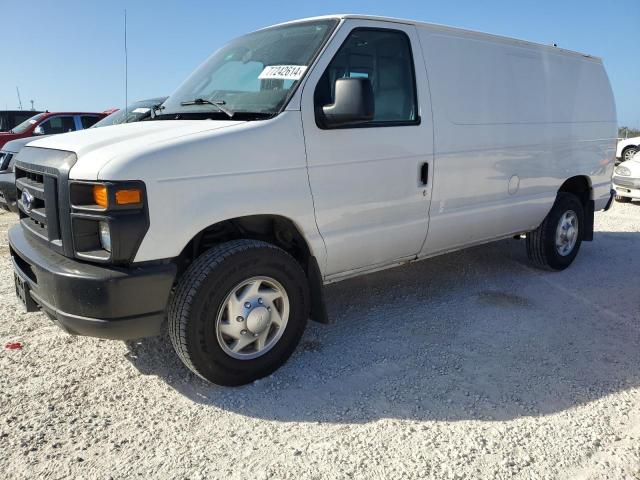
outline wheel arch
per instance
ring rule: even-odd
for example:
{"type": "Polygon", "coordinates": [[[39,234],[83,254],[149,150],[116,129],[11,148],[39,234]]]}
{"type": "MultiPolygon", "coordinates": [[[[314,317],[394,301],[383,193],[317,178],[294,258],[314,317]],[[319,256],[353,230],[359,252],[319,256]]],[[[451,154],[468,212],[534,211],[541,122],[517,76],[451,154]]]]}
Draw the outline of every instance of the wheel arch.
{"type": "Polygon", "coordinates": [[[178,278],[184,273],[189,265],[200,255],[212,247],[221,243],[238,239],[248,239],[261,240],[272,244],[284,250],[296,259],[302,267],[307,277],[311,298],[311,319],[321,323],[329,323],[324,300],[324,291],[322,275],[316,258],[309,242],[299,225],[288,217],[276,214],[259,214],[253,215],[240,216],[219,221],[201,230],[188,241],[178,258],[178,278]]]}
{"type": "Polygon", "coordinates": [[[568,178],[558,189],[558,193],[563,192],[574,194],[581,202],[584,208],[584,227],[583,240],[588,241],[593,241],[594,221],[594,207],[592,183],[590,177],[585,175],[579,175],[568,178]]]}
{"type": "Polygon", "coordinates": [[[567,178],[558,190],[558,192],[565,192],[574,194],[585,204],[588,200],[592,200],[592,183],[590,177],[586,175],[579,175],[567,178]]]}

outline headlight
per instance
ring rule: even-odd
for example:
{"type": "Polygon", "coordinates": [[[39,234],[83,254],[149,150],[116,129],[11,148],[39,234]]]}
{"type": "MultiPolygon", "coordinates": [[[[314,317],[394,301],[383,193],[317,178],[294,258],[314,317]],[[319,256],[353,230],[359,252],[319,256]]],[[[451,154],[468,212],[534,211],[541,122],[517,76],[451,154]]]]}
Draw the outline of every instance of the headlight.
{"type": "Polygon", "coordinates": [[[629,176],[631,175],[631,171],[627,168],[623,166],[618,166],[615,170],[615,174],[622,176],[629,176]]]}
{"type": "Polygon", "coordinates": [[[74,255],[78,258],[101,263],[127,264],[132,262],[145,234],[149,227],[149,218],[146,200],[146,189],[143,181],[71,181],[69,187],[74,255]]]}
{"type": "Polygon", "coordinates": [[[99,236],[101,245],[104,250],[111,252],[111,237],[110,230],[108,222],[104,221],[99,221],[99,236]]]}

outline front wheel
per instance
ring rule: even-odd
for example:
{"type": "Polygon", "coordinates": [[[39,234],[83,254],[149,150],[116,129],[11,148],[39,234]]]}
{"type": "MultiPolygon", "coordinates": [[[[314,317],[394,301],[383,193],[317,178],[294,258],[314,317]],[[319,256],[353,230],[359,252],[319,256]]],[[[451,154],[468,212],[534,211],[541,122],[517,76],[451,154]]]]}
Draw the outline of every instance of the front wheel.
{"type": "Polygon", "coordinates": [[[534,231],[527,233],[526,241],[527,253],[530,260],[535,266],[549,270],[563,270],[571,264],[577,255],[582,241],[584,228],[584,212],[583,205],[577,197],[570,193],[560,192],[551,210],[541,225],[534,231]]]}
{"type": "Polygon", "coordinates": [[[309,295],[306,277],[298,262],[286,252],[268,243],[254,240],[235,240],[216,246],[196,259],[180,280],[170,304],[168,319],[170,337],[177,354],[188,368],[204,379],[220,385],[231,386],[246,384],[272,373],[290,357],[302,336],[309,313],[309,295]]]}

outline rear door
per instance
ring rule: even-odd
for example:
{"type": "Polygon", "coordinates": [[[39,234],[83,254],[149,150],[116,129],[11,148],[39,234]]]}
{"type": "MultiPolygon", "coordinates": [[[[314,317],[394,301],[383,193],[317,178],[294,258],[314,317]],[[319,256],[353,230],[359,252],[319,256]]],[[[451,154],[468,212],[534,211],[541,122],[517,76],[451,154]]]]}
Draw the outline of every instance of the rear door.
{"type": "Polygon", "coordinates": [[[305,82],[302,98],[302,110],[309,176],[318,227],[327,247],[326,275],[330,276],[413,258],[420,250],[427,234],[431,184],[428,177],[433,156],[433,141],[430,104],[425,69],[414,26],[398,23],[346,20],[305,82]],[[324,129],[316,122],[322,106],[332,103],[335,79],[348,77],[367,77],[373,85],[376,114],[372,122],[359,126],[324,129]]]}

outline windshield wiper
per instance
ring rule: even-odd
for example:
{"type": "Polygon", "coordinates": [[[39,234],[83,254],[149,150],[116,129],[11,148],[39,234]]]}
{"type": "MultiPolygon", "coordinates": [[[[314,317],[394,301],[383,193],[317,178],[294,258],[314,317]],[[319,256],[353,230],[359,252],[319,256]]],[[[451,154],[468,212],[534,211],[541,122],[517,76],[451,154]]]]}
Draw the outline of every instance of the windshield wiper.
{"type": "Polygon", "coordinates": [[[183,101],[180,103],[182,106],[197,105],[204,105],[206,104],[214,106],[224,113],[230,118],[233,118],[235,112],[234,112],[222,106],[226,104],[226,102],[222,100],[210,100],[201,98],[197,98],[189,101],[183,101]]]}

